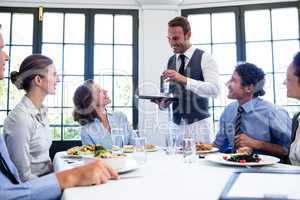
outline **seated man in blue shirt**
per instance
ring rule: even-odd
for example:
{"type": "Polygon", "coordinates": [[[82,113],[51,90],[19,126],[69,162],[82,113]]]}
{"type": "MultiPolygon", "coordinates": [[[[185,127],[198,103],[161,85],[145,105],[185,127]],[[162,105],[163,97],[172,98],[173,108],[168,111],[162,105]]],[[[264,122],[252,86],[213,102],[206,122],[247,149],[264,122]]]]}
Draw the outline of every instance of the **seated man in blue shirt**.
{"type": "MultiPolygon", "coordinates": [[[[35,200],[58,199],[64,189],[70,187],[105,183],[109,178],[117,178],[117,173],[103,163],[103,161],[99,160],[83,166],[60,172],[55,174],[51,174],[23,183],[21,183],[17,170],[10,158],[2,135],[0,135],[0,199],[3,200],[18,199],[35,200]]],[[[8,59],[7,54],[3,51],[4,43],[2,35],[0,31],[0,81],[4,78],[5,63],[8,59]]],[[[1,23],[0,25],[0,29],[1,31],[1,23]]]]}
{"type": "Polygon", "coordinates": [[[229,91],[228,98],[237,100],[226,107],[220,118],[220,126],[214,142],[214,145],[219,148],[221,152],[234,152],[240,148],[247,149],[251,152],[273,155],[284,158],[287,154],[290,138],[291,128],[291,121],[287,113],[284,109],[259,98],[259,96],[263,96],[265,92],[263,88],[265,83],[265,75],[263,71],[254,64],[246,63],[237,66],[231,78],[226,84],[229,91]]]}

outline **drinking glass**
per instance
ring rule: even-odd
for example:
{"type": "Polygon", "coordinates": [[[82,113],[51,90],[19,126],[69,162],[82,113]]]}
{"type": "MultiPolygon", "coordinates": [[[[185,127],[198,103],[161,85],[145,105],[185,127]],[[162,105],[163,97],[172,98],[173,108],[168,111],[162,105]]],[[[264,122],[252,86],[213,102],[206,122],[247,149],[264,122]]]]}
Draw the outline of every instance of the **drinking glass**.
{"type": "Polygon", "coordinates": [[[124,140],[124,136],[123,136],[121,131],[123,130],[119,129],[112,129],[111,133],[112,141],[112,153],[118,154],[123,153],[124,140]]]}
{"type": "Polygon", "coordinates": [[[173,133],[166,133],[165,136],[166,153],[166,154],[171,155],[175,153],[175,134],[173,133]]]}
{"type": "Polygon", "coordinates": [[[189,130],[186,129],[186,130],[183,136],[183,140],[182,145],[184,160],[185,162],[192,163],[196,161],[196,155],[195,138],[195,133],[193,131],[189,130]]]}
{"type": "Polygon", "coordinates": [[[175,148],[177,141],[177,139],[180,139],[176,136],[178,135],[178,130],[179,130],[177,126],[173,124],[171,123],[173,122],[169,122],[167,127],[160,128],[160,132],[163,136],[165,143],[165,148],[166,154],[171,155],[175,153],[175,148]]]}
{"type": "Polygon", "coordinates": [[[147,158],[146,147],[146,143],[147,141],[145,137],[136,137],[138,138],[134,138],[134,151],[133,156],[139,164],[144,164],[146,162],[147,158]]]}

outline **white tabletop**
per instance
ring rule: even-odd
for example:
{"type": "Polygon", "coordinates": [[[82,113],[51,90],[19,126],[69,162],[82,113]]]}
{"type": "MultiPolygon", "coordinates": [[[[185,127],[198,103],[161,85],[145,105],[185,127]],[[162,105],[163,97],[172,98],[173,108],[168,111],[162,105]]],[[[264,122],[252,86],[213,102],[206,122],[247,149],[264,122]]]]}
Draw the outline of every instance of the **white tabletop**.
{"type": "MultiPolygon", "coordinates": [[[[122,200],[126,199],[135,200],[147,200],[170,199],[174,200],[191,199],[203,199],[207,200],[214,199],[218,199],[233,171],[239,168],[211,163],[203,159],[199,159],[194,163],[184,163],[182,155],[167,155],[162,151],[148,153],[147,158],[147,162],[136,170],[120,176],[142,176],[136,178],[126,179],[114,181],[110,181],[106,184],[102,185],[83,187],[70,188],[65,190],[62,197],[63,200],[99,199],[105,199],[122,200]]],[[[54,163],[55,171],[58,171],[72,167],[72,164],[68,164],[62,157],[66,152],[60,152],[55,156],[54,163]]],[[[279,164],[271,166],[277,168],[288,167],[287,165],[279,164]]]]}

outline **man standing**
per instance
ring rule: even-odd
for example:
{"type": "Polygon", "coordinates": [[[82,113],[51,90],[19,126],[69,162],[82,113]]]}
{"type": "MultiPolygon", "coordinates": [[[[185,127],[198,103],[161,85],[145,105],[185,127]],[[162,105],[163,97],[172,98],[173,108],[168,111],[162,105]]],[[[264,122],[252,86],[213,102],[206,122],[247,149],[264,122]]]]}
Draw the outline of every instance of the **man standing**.
{"type": "Polygon", "coordinates": [[[291,121],[287,112],[283,109],[258,97],[266,94],[263,88],[265,83],[265,75],[263,71],[254,64],[246,63],[237,66],[231,78],[227,84],[229,92],[228,94],[228,98],[237,100],[226,107],[220,118],[220,127],[213,145],[218,147],[221,152],[233,152],[241,148],[246,149],[251,152],[258,153],[275,155],[283,158],[287,153],[291,131],[291,121]]]}
{"type": "MultiPolygon", "coordinates": [[[[210,132],[210,123],[208,117],[210,116],[208,110],[209,103],[208,98],[217,96],[219,92],[219,81],[218,68],[215,62],[209,54],[197,48],[193,47],[190,41],[191,35],[191,28],[188,20],[184,17],[176,17],[168,22],[168,38],[171,48],[173,49],[174,55],[170,57],[167,66],[169,68],[162,73],[164,78],[170,81],[170,92],[180,100],[173,102],[172,108],[173,116],[173,122],[179,125],[186,124],[185,128],[185,132],[193,132],[198,135],[205,134],[206,141],[199,141],[202,142],[209,142],[210,132]]],[[[161,108],[166,108],[171,103],[163,101],[161,102],[157,102],[161,108]]]]}

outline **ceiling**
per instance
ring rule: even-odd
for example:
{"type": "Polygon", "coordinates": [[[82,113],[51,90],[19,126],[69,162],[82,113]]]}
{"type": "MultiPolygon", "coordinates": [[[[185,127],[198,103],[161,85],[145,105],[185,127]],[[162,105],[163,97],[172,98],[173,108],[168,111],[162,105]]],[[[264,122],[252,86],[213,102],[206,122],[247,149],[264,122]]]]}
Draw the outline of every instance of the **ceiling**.
{"type": "Polygon", "coordinates": [[[177,5],[183,2],[185,0],[135,0],[138,2],[143,5],[154,5],[152,4],[159,5],[161,4],[166,5],[177,5]]]}

